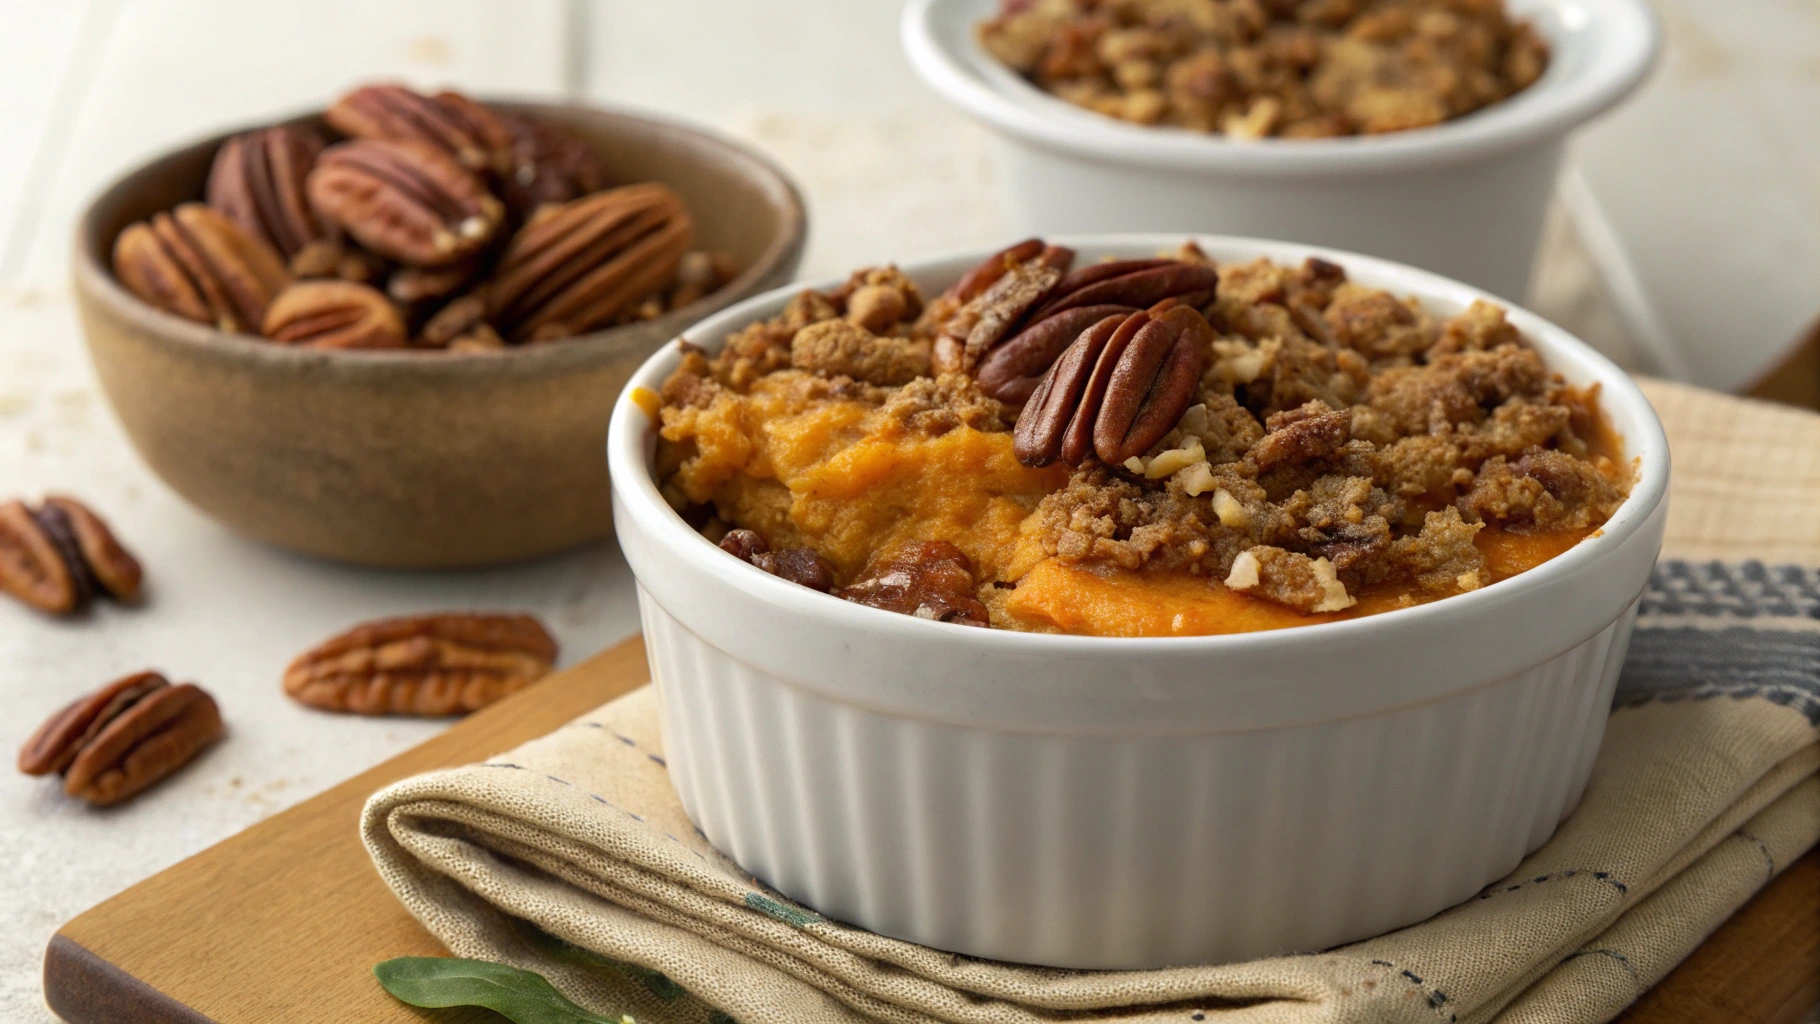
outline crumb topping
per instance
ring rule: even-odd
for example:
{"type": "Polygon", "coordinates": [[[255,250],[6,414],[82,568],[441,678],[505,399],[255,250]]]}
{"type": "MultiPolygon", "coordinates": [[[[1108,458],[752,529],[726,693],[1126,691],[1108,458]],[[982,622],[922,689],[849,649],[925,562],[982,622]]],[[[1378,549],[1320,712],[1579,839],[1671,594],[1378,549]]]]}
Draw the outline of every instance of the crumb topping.
{"type": "Polygon", "coordinates": [[[1528,21],[1510,19],[1501,0],[1003,0],[999,13],[976,26],[977,40],[990,55],[1046,92],[1097,113],[1141,124],[1166,125],[1247,139],[1269,136],[1306,138],[1392,132],[1435,125],[1504,100],[1534,83],[1548,67],[1549,47],[1528,21]]]}
{"type": "MultiPolygon", "coordinates": [[[[932,370],[929,349],[959,304],[952,296],[929,301],[895,267],[862,270],[834,292],[802,292],[776,317],[740,329],[715,356],[691,349],[663,387],[658,472],[667,499],[715,540],[732,528],[757,532],[775,552],[804,548],[827,563],[835,593],[889,607],[929,605],[925,598],[876,598],[918,546],[942,541],[942,609],[974,606],[952,595],[967,574],[994,627],[1073,628],[1030,619],[1034,584],[1098,586],[1095,579],[1187,577],[1200,586],[1309,617],[1382,610],[1477,589],[1511,572],[1507,559],[1488,558],[1488,539],[1539,538],[1537,561],[1604,523],[1628,494],[1632,475],[1599,416],[1596,388],[1577,389],[1553,375],[1497,305],[1480,301],[1453,316],[1438,316],[1414,300],[1348,281],[1344,269],[1317,259],[1291,268],[1261,260],[1218,267],[1218,292],[1197,308],[1212,328],[1191,405],[1151,449],[1114,466],[1089,455],[1077,465],[1018,465],[1011,435],[1021,409],[986,395],[971,374],[932,370]]],[[[1167,259],[1210,262],[1190,246],[1167,259]]]]}

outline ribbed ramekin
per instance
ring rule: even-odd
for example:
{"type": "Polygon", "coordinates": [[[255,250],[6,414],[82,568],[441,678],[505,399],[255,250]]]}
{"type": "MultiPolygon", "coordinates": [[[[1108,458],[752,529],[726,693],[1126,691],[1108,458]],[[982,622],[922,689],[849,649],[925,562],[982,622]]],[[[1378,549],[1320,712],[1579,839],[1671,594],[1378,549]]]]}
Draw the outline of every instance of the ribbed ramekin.
{"type": "MultiPolygon", "coordinates": [[[[953,626],[858,606],[787,583],[730,557],[689,528],[659,495],[650,471],[655,425],[627,391],[614,411],[608,448],[619,542],[635,572],[671,774],[686,810],[712,842],[769,885],[831,917],[929,946],[990,958],[1077,968],[1135,968],[1225,961],[1332,946],[1412,923],[1470,896],[1543,842],[1579,799],[1595,756],[1641,592],[1662,540],[1668,465],[1665,437],[1646,400],[1620,369],[1562,330],[1519,308],[1510,317],[1567,381],[1601,385],[1601,400],[1639,473],[1631,495],[1599,533],[1538,568],[1470,594],[1366,618],[1265,633],[1195,638],[1116,639],[1028,634],[953,626]]],[[[1235,238],[1197,239],[1219,262],[1320,256],[1342,264],[1354,280],[1419,297],[1442,315],[1462,309],[1483,292],[1424,272],[1351,253],[1235,238]]],[[[781,310],[794,288],[759,296],[695,326],[684,338],[713,351],[730,331],[781,310]]],[[[1179,234],[1063,237],[1083,261],[1149,255],[1182,242],[1179,234]]],[[[940,289],[986,254],[970,253],[905,266],[927,290],[940,289]]],[[[657,389],[680,359],[674,343],[645,363],[628,386],[657,389]]]]}
{"type": "Polygon", "coordinates": [[[1644,0],[1508,0],[1514,15],[1532,19],[1551,46],[1551,63],[1541,79],[1509,100],[1435,127],[1363,137],[1239,140],[1180,129],[1137,125],[1090,112],[1041,91],[994,60],[974,40],[974,26],[998,8],[1000,0],[908,0],[902,19],[903,42],[911,64],[934,91],[992,132],[1011,230],[1022,235],[1142,229],[1260,234],[1381,254],[1451,275],[1517,301],[1524,299],[1568,134],[1622,99],[1644,79],[1659,49],[1660,26],[1644,0]]]}

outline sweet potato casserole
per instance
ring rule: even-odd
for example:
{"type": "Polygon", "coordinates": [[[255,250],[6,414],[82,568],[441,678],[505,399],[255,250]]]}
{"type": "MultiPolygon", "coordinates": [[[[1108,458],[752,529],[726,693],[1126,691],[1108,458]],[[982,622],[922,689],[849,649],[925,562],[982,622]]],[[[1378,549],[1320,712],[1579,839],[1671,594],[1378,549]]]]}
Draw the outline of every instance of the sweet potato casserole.
{"type": "Polygon", "coordinates": [[[769,572],[851,601],[945,621],[1020,630],[1119,636],[1199,635],[1275,628],[1387,611],[1476,589],[1540,564],[1599,528],[1625,498],[1633,475],[1601,418],[1595,389],[1575,389],[1552,373],[1497,306],[1480,301],[1451,318],[1347,278],[1344,268],[1315,258],[1292,268],[1263,260],[1217,267],[1192,243],[1164,257],[1076,265],[1073,252],[1032,239],[994,255],[932,300],[894,266],[861,270],[832,292],[802,291],[781,314],[733,333],[715,356],[690,347],[661,394],[657,474],[664,497],[712,541],[769,572]]]}
{"type": "Polygon", "coordinates": [[[1535,82],[1548,66],[1548,45],[1529,23],[1508,18],[1502,0],[1004,0],[999,14],[977,26],[977,38],[986,52],[1037,86],[1069,102],[1105,115],[1143,124],[1160,124],[1239,137],[1317,137],[1390,132],[1434,125],[1504,100],[1535,82]]]}

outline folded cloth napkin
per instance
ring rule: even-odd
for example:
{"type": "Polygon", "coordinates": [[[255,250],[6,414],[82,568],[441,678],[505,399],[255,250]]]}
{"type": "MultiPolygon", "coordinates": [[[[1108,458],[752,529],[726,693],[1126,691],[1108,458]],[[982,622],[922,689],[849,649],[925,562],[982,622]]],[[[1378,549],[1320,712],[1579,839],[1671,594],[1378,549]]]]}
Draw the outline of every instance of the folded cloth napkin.
{"type": "Polygon", "coordinates": [[[364,841],[385,880],[413,914],[456,953],[535,969],[584,1006],[651,1022],[832,1024],[865,1020],[986,1024],[1050,1021],[1191,1022],[1587,1022],[1608,1020],[1669,970],[1774,875],[1820,840],[1820,416],[1658,383],[1647,388],[1669,430],[1675,463],[1667,550],[1647,592],[1603,748],[1581,805],[1542,848],[1468,902],[1401,931],[1329,951],[1242,963],[1138,972],[1072,972],[979,960],[892,940],[832,921],[765,888],[716,851],[687,819],[669,784],[648,687],[488,762],[411,778],[376,793],[363,814],[364,841]]]}

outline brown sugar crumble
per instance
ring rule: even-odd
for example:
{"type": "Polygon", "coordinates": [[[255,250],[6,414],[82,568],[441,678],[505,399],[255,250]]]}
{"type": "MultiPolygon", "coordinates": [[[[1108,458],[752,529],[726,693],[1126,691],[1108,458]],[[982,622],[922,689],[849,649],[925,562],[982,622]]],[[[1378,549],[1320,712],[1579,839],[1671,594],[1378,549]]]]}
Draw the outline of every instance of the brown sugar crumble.
{"type": "Polygon", "coordinates": [[[1435,125],[1502,101],[1533,84],[1548,67],[1548,45],[1529,22],[1510,19],[1501,0],[1003,0],[999,13],[976,26],[977,39],[990,55],[1046,92],[1100,114],[1142,124],[1165,125],[1250,139],[1271,136],[1302,138],[1385,133],[1435,125]]]}
{"type": "Polygon", "coordinates": [[[1498,306],[1480,300],[1453,317],[1348,279],[1343,268],[1315,258],[1293,268],[1262,260],[1217,266],[1191,244],[1155,259],[1073,265],[1073,252],[1032,241],[997,254],[942,295],[929,297],[894,267],[862,270],[833,292],[800,292],[778,316],[740,329],[715,356],[690,348],[663,388],[657,474],[664,497],[709,538],[764,569],[855,602],[966,625],[1104,635],[1184,635],[1273,628],[1385,611],[1477,589],[1545,561],[1601,527],[1627,496],[1633,472],[1599,413],[1596,388],[1575,388],[1551,372],[1498,306]],[[1041,378],[1034,390],[979,373],[996,360],[1041,378]],[[1017,438],[1045,428],[1087,441],[1046,447],[1037,455],[1017,438]],[[1152,423],[1142,454],[1109,461],[1105,444],[1128,444],[1152,423]]]}

